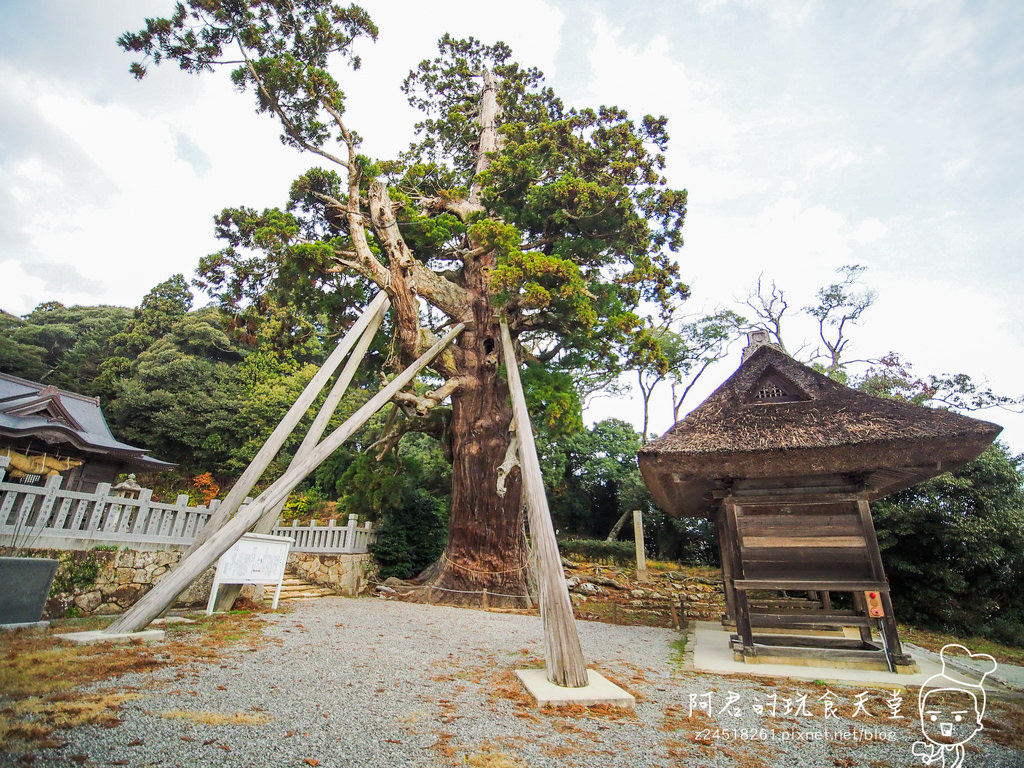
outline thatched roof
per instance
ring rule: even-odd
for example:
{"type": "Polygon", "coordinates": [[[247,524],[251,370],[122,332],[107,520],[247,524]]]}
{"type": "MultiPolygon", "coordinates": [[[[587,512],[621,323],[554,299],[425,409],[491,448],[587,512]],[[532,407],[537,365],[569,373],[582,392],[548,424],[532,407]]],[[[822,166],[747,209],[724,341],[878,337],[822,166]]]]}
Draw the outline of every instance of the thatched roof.
{"type": "Polygon", "coordinates": [[[639,452],[640,469],[658,504],[674,515],[701,516],[709,513],[713,505],[711,491],[740,479],[802,478],[813,485],[815,477],[839,477],[862,484],[866,497],[876,498],[956,468],[977,457],[1002,429],[997,425],[954,413],[871,396],[844,386],[798,362],[776,348],[765,345],[752,351],[733,375],[688,416],[639,452]]]}

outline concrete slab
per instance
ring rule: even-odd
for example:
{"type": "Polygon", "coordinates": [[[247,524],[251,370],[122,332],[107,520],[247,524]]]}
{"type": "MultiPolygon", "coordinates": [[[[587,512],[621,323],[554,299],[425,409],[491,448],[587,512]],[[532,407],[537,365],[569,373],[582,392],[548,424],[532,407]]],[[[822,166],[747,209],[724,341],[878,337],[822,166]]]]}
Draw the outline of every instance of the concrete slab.
{"type": "MultiPolygon", "coordinates": [[[[1017,694],[1024,692],[1024,667],[1000,663],[997,658],[997,668],[985,678],[985,687],[987,692],[1003,689],[1017,694]]],[[[982,673],[982,662],[959,658],[950,665],[957,669],[966,676],[981,679],[982,673]]],[[[902,644],[906,650],[916,658],[927,658],[938,667],[941,663],[939,654],[906,642],[902,644]]]]}
{"type": "Polygon", "coordinates": [[[100,630],[71,633],[55,634],[57,638],[78,644],[106,643],[123,644],[137,641],[152,642],[162,641],[166,633],[162,630],[147,630],[131,633],[106,633],[100,630]]]}
{"type": "Polygon", "coordinates": [[[604,705],[631,708],[635,705],[635,697],[594,670],[588,669],[588,685],[578,688],[572,688],[555,685],[547,680],[546,671],[542,669],[531,669],[527,670],[516,670],[516,674],[539,705],[563,706],[572,705],[586,706],[604,705]]]}
{"type": "Polygon", "coordinates": [[[45,628],[50,625],[50,621],[40,621],[36,622],[14,623],[0,624],[0,631],[14,630],[26,628],[45,628]]]}
{"type": "Polygon", "coordinates": [[[157,618],[151,622],[150,626],[160,626],[174,624],[192,624],[196,623],[196,620],[177,616],[167,616],[169,617],[157,618]]]}
{"type": "Polygon", "coordinates": [[[740,674],[789,678],[808,681],[844,682],[854,685],[866,684],[898,688],[921,685],[931,676],[941,671],[941,665],[935,660],[919,655],[908,649],[910,654],[918,664],[919,672],[915,674],[899,674],[880,670],[848,669],[829,667],[813,667],[791,664],[766,663],[750,664],[735,660],[730,643],[731,631],[722,627],[721,623],[700,621],[693,624],[688,634],[687,647],[693,649],[693,670],[727,675],[740,674]]]}

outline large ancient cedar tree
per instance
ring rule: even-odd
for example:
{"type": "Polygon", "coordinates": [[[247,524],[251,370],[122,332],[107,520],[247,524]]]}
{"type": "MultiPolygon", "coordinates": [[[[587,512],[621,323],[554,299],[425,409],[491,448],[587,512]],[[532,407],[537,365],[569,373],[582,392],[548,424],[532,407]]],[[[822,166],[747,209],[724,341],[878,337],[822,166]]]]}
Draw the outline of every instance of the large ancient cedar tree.
{"type": "Polygon", "coordinates": [[[615,372],[617,365],[651,353],[653,344],[638,313],[669,306],[687,293],[668,254],[680,247],[687,192],[668,188],[662,172],[667,141],[665,118],[645,117],[637,125],[619,108],[567,109],[544,83],[540,71],[514,63],[507,45],[442,38],[437,59],[420,63],[401,85],[411,104],[423,113],[413,145],[395,161],[374,161],[359,154],[359,137],[346,121],[343,94],[333,72],[346,62],[358,70],[353,44],[378,32],[359,6],[341,7],[325,0],[187,0],[168,19],[147,19],[145,30],[121,36],[121,47],[144,55],[131,69],[142,78],[147,63],[172,60],[189,73],[202,73],[228,65],[235,85],[255,97],[257,110],[280,121],[283,143],[318,157],[327,167],[310,170],[294,184],[285,210],[228,209],[218,217],[218,233],[228,247],[200,262],[200,284],[235,312],[258,311],[264,301],[299,304],[314,297],[340,316],[351,316],[379,287],[390,295],[396,364],[413,359],[435,340],[439,327],[459,321],[467,324],[455,347],[432,366],[442,383],[427,394],[407,391],[396,400],[405,416],[393,421],[396,436],[412,429],[429,430],[448,440],[453,466],[449,538],[445,554],[427,575],[437,587],[518,596],[526,592],[526,552],[519,471],[514,465],[512,417],[500,353],[499,317],[503,315],[527,361],[585,378],[615,372]]]}

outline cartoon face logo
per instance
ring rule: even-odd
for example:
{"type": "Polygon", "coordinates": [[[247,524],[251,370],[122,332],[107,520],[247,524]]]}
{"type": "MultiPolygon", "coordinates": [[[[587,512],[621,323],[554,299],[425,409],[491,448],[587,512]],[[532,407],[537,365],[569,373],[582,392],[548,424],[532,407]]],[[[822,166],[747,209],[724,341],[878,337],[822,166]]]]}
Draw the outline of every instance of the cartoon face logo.
{"type": "Polygon", "coordinates": [[[944,768],[962,768],[966,755],[964,744],[981,731],[986,702],[984,681],[997,667],[994,658],[986,654],[973,654],[961,644],[951,644],[943,647],[940,656],[942,670],[928,679],[919,692],[919,706],[921,729],[926,741],[916,741],[911,752],[926,765],[935,765],[944,768]]]}
{"type": "Polygon", "coordinates": [[[935,744],[944,745],[962,744],[969,740],[982,728],[982,713],[977,697],[971,692],[961,688],[941,688],[927,691],[920,702],[921,728],[926,739],[935,744]]]}

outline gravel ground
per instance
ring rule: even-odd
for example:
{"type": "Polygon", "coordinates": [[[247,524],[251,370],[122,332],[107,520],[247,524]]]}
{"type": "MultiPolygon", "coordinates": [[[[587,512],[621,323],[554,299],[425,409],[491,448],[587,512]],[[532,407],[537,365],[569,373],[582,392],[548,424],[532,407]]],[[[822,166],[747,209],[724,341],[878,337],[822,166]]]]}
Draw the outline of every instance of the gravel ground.
{"type": "MultiPolygon", "coordinates": [[[[579,622],[581,640],[589,664],[637,695],[636,710],[539,710],[528,700],[512,670],[542,665],[541,623],[537,617],[367,599],[327,598],[298,605],[291,613],[264,615],[268,625],[262,643],[245,643],[218,664],[172,668],[118,679],[109,688],[136,688],[140,696],[125,705],[117,728],[81,727],[65,733],[66,747],[39,751],[35,766],[125,765],[130,766],[287,766],[356,767],[475,766],[479,768],[642,768],[646,766],[777,767],[920,766],[910,746],[918,737],[915,697],[906,695],[900,711],[904,719],[893,721],[882,691],[868,697],[870,714],[853,715],[861,690],[747,677],[716,677],[683,670],[674,644],[682,635],[670,630],[579,622]],[[264,724],[202,724],[202,718],[237,715],[266,719],[264,724]],[[806,713],[784,714],[785,701],[806,695],[806,713]],[[837,709],[837,717],[824,717],[828,701],[837,709]],[[710,714],[690,705],[710,702],[710,714]]],[[[1024,753],[996,745],[983,732],[969,744],[964,768],[1024,768],[1024,753]]],[[[18,755],[0,752],[0,765],[23,765],[18,755]]]]}

